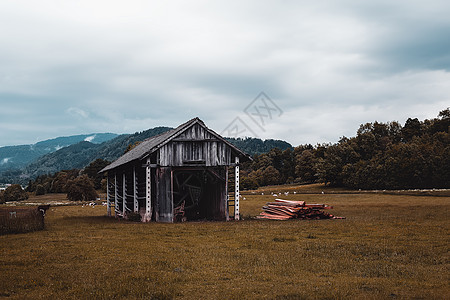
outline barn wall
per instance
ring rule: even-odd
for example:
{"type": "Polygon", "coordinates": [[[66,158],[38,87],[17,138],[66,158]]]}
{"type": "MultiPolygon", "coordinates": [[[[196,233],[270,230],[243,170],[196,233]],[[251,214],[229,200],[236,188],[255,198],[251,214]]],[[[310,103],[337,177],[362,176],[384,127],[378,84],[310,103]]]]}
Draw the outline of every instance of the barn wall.
{"type": "Polygon", "coordinates": [[[205,128],[197,124],[194,124],[196,125],[190,127],[181,133],[178,137],[182,139],[205,139],[210,138],[208,139],[215,138],[215,137],[208,132],[205,128]]]}
{"type": "Polygon", "coordinates": [[[165,222],[173,222],[173,207],[171,174],[172,168],[168,167],[162,167],[157,169],[156,174],[156,191],[157,189],[156,198],[156,203],[155,207],[156,213],[156,221],[165,222]]]}
{"type": "Polygon", "coordinates": [[[222,166],[231,164],[231,149],[226,143],[222,142],[199,125],[196,125],[191,127],[160,149],[159,158],[159,164],[162,166],[174,166],[176,167],[196,164],[206,166],[222,166]]]}

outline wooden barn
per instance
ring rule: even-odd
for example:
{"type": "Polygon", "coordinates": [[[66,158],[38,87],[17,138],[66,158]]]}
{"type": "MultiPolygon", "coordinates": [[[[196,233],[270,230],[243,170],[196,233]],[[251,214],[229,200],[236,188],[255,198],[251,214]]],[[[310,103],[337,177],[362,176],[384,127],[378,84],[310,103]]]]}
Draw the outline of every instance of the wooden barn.
{"type": "Polygon", "coordinates": [[[145,140],[134,148],[100,171],[107,174],[107,212],[110,217],[113,206],[115,216],[126,218],[132,215],[141,214],[141,221],[173,222],[191,220],[220,220],[239,219],[239,163],[251,159],[249,156],[209,128],[197,117],[171,130],[145,140]]]}

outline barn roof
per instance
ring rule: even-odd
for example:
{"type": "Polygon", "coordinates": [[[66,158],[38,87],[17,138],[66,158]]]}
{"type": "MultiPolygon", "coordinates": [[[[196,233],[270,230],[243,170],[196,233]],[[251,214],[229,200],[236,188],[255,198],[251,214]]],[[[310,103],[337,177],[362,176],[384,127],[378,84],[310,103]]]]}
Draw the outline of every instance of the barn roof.
{"type": "Polygon", "coordinates": [[[231,143],[215,132],[207,127],[202,120],[196,117],[180,125],[176,128],[155,136],[148,138],[143,141],[133,149],[127,152],[112,163],[101,170],[99,173],[102,173],[128,163],[132,161],[137,160],[143,159],[163,146],[169,142],[174,138],[196,123],[203,127],[211,134],[215,136],[215,137],[229,146],[241,157],[247,160],[251,159],[249,155],[245,153],[231,143]]]}

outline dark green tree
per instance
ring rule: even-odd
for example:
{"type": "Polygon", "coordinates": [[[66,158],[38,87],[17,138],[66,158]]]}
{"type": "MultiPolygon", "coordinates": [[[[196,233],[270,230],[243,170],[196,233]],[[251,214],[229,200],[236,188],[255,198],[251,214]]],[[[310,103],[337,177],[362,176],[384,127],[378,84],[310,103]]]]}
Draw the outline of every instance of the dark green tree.
{"type": "Polygon", "coordinates": [[[101,182],[103,178],[103,174],[99,174],[99,173],[102,169],[110,164],[110,162],[102,159],[96,159],[96,160],[92,162],[83,170],[83,174],[85,174],[93,180],[95,189],[101,189],[101,182]]]}
{"type": "Polygon", "coordinates": [[[95,200],[98,196],[94,186],[93,180],[86,175],[82,175],[74,179],[68,181],[64,189],[67,191],[67,198],[72,201],[91,201],[95,200]]]}
{"type": "Polygon", "coordinates": [[[421,134],[421,122],[416,118],[412,119],[408,118],[403,128],[402,129],[402,136],[404,141],[406,142],[411,141],[414,136],[420,136],[421,134]]]}
{"type": "Polygon", "coordinates": [[[262,176],[263,180],[262,185],[275,185],[280,184],[280,180],[281,178],[280,173],[276,168],[272,166],[269,166],[262,171],[262,176]]]}
{"type": "Polygon", "coordinates": [[[279,171],[280,173],[281,179],[281,183],[292,183],[294,182],[295,174],[295,157],[293,151],[289,148],[282,152],[281,157],[282,161],[282,165],[279,171]]]}
{"type": "Polygon", "coordinates": [[[4,198],[5,202],[10,201],[19,201],[28,199],[28,194],[26,191],[22,189],[21,185],[18,184],[14,184],[10,186],[4,191],[4,198]]]}
{"type": "Polygon", "coordinates": [[[431,125],[430,132],[432,134],[439,132],[445,132],[449,133],[450,129],[450,108],[447,108],[447,109],[440,112],[437,119],[434,119],[431,125]]]}
{"type": "Polygon", "coordinates": [[[241,174],[240,181],[240,185],[241,189],[246,190],[257,189],[258,187],[258,183],[254,177],[249,176],[246,174],[241,174]]]}
{"type": "Polygon", "coordinates": [[[320,181],[329,184],[337,186],[342,186],[345,180],[343,171],[345,166],[346,167],[350,166],[356,163],[360,160],[360,155],[355,149],[355,144],[352,139],[342,138],[337,144],[329,146],[324,153],[324,158],[320,158],[317,165],[317,170],[320,181]]]}
{"type": "Polygon", "coordinates": [[[127,148],[125,149],[124,154],[130,151],[140,144],[141,143],[143,142],[141,141],[136,141],[136,142],[128,144],[127,148]]]}
{"type": "Polygon", "coordinates": [[[310,183],[315,182],[318,178],[317,172],[317,168],[318,160],[315,155],[314,150],[304,150],[302,153],[296,156],[295,174],[297,177],[298,181],[305,183],[310,183]]]}
{"type": "Polygon", "coordinates": [[[46,194],[46,191],[43,185],[37,185],[35,191],[35,195],[37,196],[46,194]]]}
{"type": "Polygon", "coordinates": [[[65,185],[67,184],[68,180],[73,179],[66,171],[61,171],[56,174],[55,175],[51,185],[50,192],[55,193],[61,193],[65,192],[65,185]]]}

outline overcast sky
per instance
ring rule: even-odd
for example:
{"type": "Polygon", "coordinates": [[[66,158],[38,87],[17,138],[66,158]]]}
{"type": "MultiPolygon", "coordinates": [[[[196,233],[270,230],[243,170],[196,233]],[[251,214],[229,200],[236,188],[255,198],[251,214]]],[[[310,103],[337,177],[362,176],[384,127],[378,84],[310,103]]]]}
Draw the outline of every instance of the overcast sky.
{"type": "Polygon", "coordinates": [[[450,2],[446,0],[416,1],[412,0],[342,1],[128,1],[0,0],[0,146],[31,143],[58,136],[98,132],[132,133],[158,126],[175,126],[197,116],[219,134],[230,128],[241,134],[286,140],[293,144],[336,142],[342,136],[354,136],[360,124],[377,120],[383,122],[396,120],[403,124],[408,117],[433,118],[442,110],[450,106],[450,2]]]}

